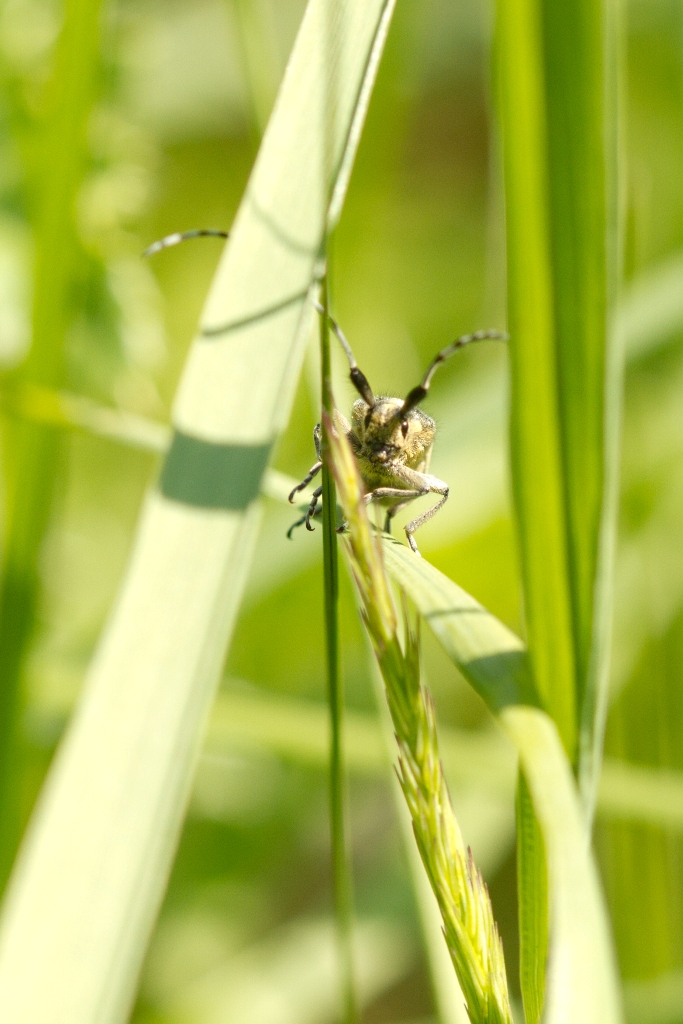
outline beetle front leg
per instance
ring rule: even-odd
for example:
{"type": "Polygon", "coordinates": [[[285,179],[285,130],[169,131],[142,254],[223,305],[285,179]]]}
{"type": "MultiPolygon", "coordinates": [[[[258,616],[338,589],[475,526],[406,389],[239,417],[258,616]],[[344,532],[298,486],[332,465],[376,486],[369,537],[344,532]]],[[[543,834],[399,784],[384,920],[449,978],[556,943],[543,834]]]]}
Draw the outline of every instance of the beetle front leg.
{"type": "Polygon", "coordinates": [[[385,518],[384,529],[385,533],[391,534],[392,530],[392,521],[395,516],[406,508],[412,501],[416,497],[422,496],[422,493],[418,493],[404,501],[392,506],[387,510],[385,518]]]}
{"type": "Polygon", "coordinates": [[[408,542],[414,553],[420,555],[418,548],[413,536],[414,532],[432,518],[443,506],[447,500],[449,495],[449,486],[445,483],[434,477],[429,477],[430,485],[428,488],[428,492],[441,495],[440,500],[433,506],[409,522],[405,527],[405,531],[408,542]]]}
{"type": "Polygon", "coordinates": [[[288,500],[292,504],[297,493],[305,489],[321,469],[323,464],[321,450],[321,425],[318,423],[314,429],[313,436],[317,459],[303,480],[290,492],[288,500]]]}
{"type": "Polygon", "coordinates": [[[396,514],[417,498],[429,492],[427,488],[421,489],[412,489],[389,487],[379,487],[365,495],[365,499],[366,505],[375,500],[381,500],[385,498],[395,497],[404,499],[388,509],[386,513],[384,525],[384,532],[391,533],[391,520],[396,514]]]}

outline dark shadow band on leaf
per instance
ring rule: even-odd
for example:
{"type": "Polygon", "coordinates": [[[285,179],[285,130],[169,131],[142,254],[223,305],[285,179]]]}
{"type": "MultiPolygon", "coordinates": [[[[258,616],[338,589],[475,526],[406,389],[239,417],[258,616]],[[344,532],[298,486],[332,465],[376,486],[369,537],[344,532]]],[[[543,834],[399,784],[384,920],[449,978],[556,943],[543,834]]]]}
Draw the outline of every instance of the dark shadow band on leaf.
{"type": "Polygon", "coordinates": [[[507,706],[516,705],[525,705],[540,707],[531,675],[528,657],[526,651],[503,651],[499,653],[476,658],[458,665],[461,672],[485,702],[491,711],[497,714],[507,706]]]}
{"type": "Polygon", "coordinates": [[[317,258],[322,252],[319,244],[311,246],[292,237],[285,228],[280,225],[272,214],[268,213],[259,203],[252,189],[249,189],[246,198],[253,212],[267,228],[273,238],[280,242],[287,251],[293,254],[300,255],[310,258],[317,258]]]}
{"type": "Polygon", "coordinates": [[[308,295],[309,287],[273,304],[245,317],[220,326],[201,328],[200,337],[208,339],[223,336],[237,330],[251,325],[287,309],[298,302],[303,302],[308,295]]]}
{"type": "Polygon", "coordinates": [[[430,627],[452,661],[495,714],[507,706],[521,704],[540,707],[527,652],[520,638],[465,591],[424,559],[417,557],[404,545],[385,534],[383,547],[387,568],[393,579],[406,593],[430,627]]]}
{"type": "Polygon", "coordinates": [[[165,497],[194,507],[242,511],[258,496],[262,477],[267,465],[272,445],[239,445],[210,442],[176,431],[162,471],[160,481],[160,490],[165,497]]]}

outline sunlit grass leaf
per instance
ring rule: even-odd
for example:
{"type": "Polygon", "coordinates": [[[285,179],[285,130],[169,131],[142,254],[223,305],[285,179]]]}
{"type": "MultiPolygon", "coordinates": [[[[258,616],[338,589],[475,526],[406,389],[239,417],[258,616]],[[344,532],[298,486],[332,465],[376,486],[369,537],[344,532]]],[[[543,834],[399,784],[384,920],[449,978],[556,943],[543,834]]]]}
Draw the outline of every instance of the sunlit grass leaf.
{"type": "Polygon", "coordinates": [[[511,456],[513,489],[520,540],[521,566],[529,655],[542,703],[557,723],[566,749],[573,759],[576,747],[576,652],[574,648],[572,595],[564,492],[562,443],[550,230],[550,212],[548,208],[547,134],[544,83],[542,5],[530,0],[517,3],[501,0],[497,8],[499,100],[503,130],[508,256],[508,324],[510,332],[511,394],[511,456]]]}
{"type": "Polygon", "coordinates": [[[0,1016],[3,1020],[105,1024],[125,1019],[133,997],[137,975],[163,892],[182,821],[200,741],[239,604],[259,518],[258,492],[274,439],[288,418],[312,309],[307,303],[331,209],[338,215],[393,5],[389,0],[311,0],[260,153],[202,315],[200,335],[190,353],[173,411],[175,433],[158,488],[147,498],[124,585],[86,681],[84,697],[53,766],[12,879],[0,930],[0,1016]]]}

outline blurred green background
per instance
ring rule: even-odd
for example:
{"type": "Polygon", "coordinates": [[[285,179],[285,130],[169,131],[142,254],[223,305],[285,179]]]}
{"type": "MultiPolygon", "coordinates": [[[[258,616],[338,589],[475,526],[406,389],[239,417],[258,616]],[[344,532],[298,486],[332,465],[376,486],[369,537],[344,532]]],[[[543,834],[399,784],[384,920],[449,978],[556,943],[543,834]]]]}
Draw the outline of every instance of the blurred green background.
{"type": "MultiPolygon", "coordinates": [[[[2,769],[6,860],[30,811],[125,568],[140,503],[158,475],[159,456],[78,430],[37,428],[16,412],[26,381],[59,388],[161,422],[168,422],[173,395],[221,243],[199,240],[144,261],[139,254],[155,237],[191,227],[228,227],[242,194],[303,9],[303,0],[126,0],[104,3],[90,42],[93,75],[72,122],[50,119],[54,53],[63,11],[54,0],[5,0],[0,13],[0,336],[5,593],[2,665],[19,680],[16,698],[0,697],[7,742],[2,769]],[[64,212],[55,219],[40,196],[62,167],[64,212]],[[27,598],[22,622],[6,610],[10,574],[27,598]],[[32,326],[49,321],[42,352],[27,359],[32,326]],[[51,307],[44,283],[50,268],[60,271],[63,289],[51,307]],[[65,149],[76,154],[72,168],[59,161],[65,149]]],[[[316,714],[325,698],[320,531],[284,536],[294,511],[269,498],[253,570],[169,888],[144,971],[134,1019],[138,1024],[325,1023],[336,1016],[323,719],[316,714]]],[[[332,242],[332,304],[375,391],[406,393],[435,352],[461,332],[505,325],[504,204],[490,70],[492,12],[484,3],[401,2],[396,12],[340,226],[332,242]]],[[[683,319],[680,310],[658,331],[632,332],[626,378],[613,683],[606,752],[614,762],[683,771],[683,319]]],[[[522,627],[506,460],[506,352],[494,344],[469,348],[439,372],[425,407],[439,424],[432,469],[452,485],[449,504],[419,535],[422,553],[518,632],[522,627]]],[[[392,802],[389,771],[363,730],[376,716],[368,655],[347,577],[342,580],[342,660],[355,747],[350,754],[350,825],[362,967],[359,978],[365,1023],[432,1021],[435,1011],[407,862],[392,802]]],[[[627,300],[669,281],[668,297],[683,293],[683,8],[677,0],[631,0],[623,12],[621,184],[625,220],[624,293],[627,300]]],[[[683,1022],[683,812],[666,828],[603,801],[595,838],[615,931],[630,1021],[683,1022]]],[[[454,769],[451,794],[464,832],[487,879],[504,943],[512,993],[518,996],[512,787],[454,769]]],[[[424,665],[442,727],[487,736],[488,714],[425,630],[424,665]]],[[[313,339],[290,425],[277,451],[275,468],[300,479],[314,460],[311,435],[318,405],[316,348],[313,339]]],[[[337,352],[337,403],[346,410],[354,397],[337,352]]],[[[32,415],[46,418],[45,395],[34,402],[32,415]]]]}

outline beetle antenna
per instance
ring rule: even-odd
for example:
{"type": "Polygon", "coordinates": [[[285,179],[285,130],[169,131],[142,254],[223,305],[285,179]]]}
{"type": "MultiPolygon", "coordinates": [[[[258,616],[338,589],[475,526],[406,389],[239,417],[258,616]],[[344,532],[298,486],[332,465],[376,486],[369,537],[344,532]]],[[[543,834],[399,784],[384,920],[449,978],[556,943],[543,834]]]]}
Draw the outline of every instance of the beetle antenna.
{"type": "Polygon", "coordinates": [[[425,373],[421,383],[410,391],[406,397],[400,411],[400,416],[403,417],[410,411],[421,403],[427,395],[433,376],[438,366],[451,356],[454,352],[470,343],[486,340],[497,340],[508,341],[510,336],[506,333],[498,330],[484,330],[462,336],[443,349],[435,356],[425,373]]]}
{"type": "MultiPolygon", "coordinates": [[[[341,344],[349,361],[350,371],[350,379],[358,392],[369,407],[375,406],[375,399],[372,390],[366,377],[358,367],[350,345],[344,334],[335,319],[328,312],[327,316],[333,330],[341,344]]],[[[320,314],[324,315],[325,312],[323,306],[319,302],[314,302],[314,306],[320,314]]]]}
{"type": "Polygon", "coordinates": [[[190,239],[201,237],[214,237],[225,238],[229,237],[229,233],[219,229],[195,229],[182,232],[178,232],[170,234],[154,242],[146,248],[142,255],[148,257],[190,239]]]}

